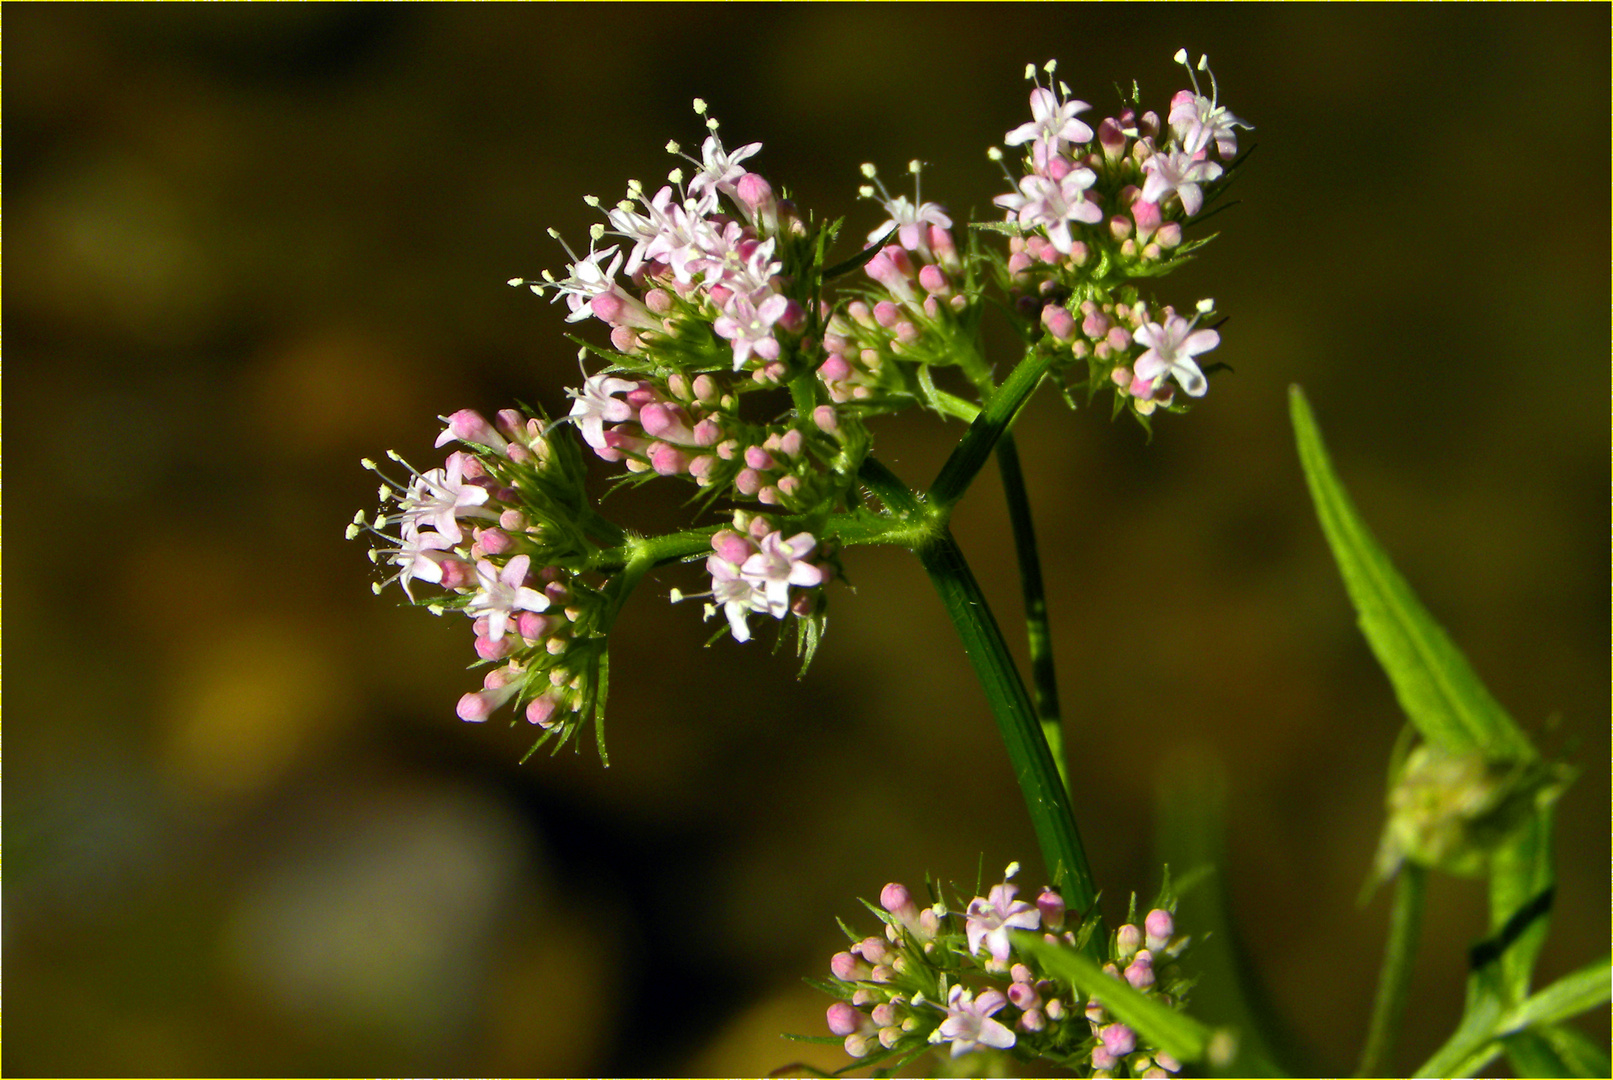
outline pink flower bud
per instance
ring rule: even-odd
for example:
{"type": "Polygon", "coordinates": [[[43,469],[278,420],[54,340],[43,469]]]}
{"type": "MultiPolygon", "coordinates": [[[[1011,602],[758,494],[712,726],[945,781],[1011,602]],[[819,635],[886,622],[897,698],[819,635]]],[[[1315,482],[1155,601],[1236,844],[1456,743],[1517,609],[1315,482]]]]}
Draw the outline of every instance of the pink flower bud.
{"type": "Polygon", "coordinates": [[[1126,137],[1122,130],[1122,125],[1113,118],[1106,118],[1101,122],[1097,132],[1098,141],[1106,159],[1113,163],[1125,155],[1126,137]]]}
{"type": "Polygon", "coordinates": [[[528,641],[539,641],[555,630],[559,624],[559,620],[551,616],[523,610],[516,619],[516,630],[522,638],[528,641]]]}
{"type": "Polygon", "coordinates": [[[1041,915],[1043,927],[1052,930],[1058,930],[1064,926],[1066,906],[1061,896],[1049,888],[1045,888],[1037,898],[1036,905],[1041,915]]]}
{"type": "Polygon", "coordinates": [[[890,883],[883,888],[880,898],[880,905],[887,912],[897,916],[903,923],[910,923],[918,917],[919,911],[905,886],[899,883],[890,883]]]}
{"type": "Polygon", "coordinates": [[[1030,982],[1014,981],[1008,988],[1007,995],[1010,1002],[1016,1007],[1022,1010],[1028,1010],[1040,1006],[1040,997],[1034,985],[1030,982]]]}
{"type": "Polygon", "coordinates": [[[693,443],[696,439],[688,424],[689,417],[680,406],[656,402],[647,404],[640,410],[639,422],[646,434],[672,442],[687,444],[693,443]]]}
{"type": "Polygon", "coordinates": [[[838,416],[834,408],[829,405],[820,405],[813,410],[812,417],[814,424],[825,433],[832,434],[838,432],[839,428],[838,416]]]}
{"type": "Polygon", "coordinates": [[[1105,341],[1113,350],[1120,351],[1130,348],[1131,343],[1131,334],[1122,326],[1111,326],[1105,336],[1105,341]]]}
{"type": "Polygon", "coordinates": [[[741,204],[754,212],[771,205],[774,200],[772,188],[763,177],[755,173],[746,172],[738,181],[735,188],[736,197],[741,204]]]}
{"type": "Polygon", "coordinates": [[[1132,216],[1136,226],[1138,240],[1145,243],[1161,225],[1161,216],[1159,207],[1156,203],[1140,200],[1132,205],[1132,216]]]}
{"type": "Polygon", "coordinates": [[[777,449],[788,457],[794,458],[800,455],[804,441],[804,437],[799,429],[792,428],[783,435],[779,440],[777,449]]]}
{"type": "Polygon", "coordinates": [[[1050,304],[1042,308],[1042,323],[1052,337],[1061,342],[1066,342],[1074,339],[1076,327],[1074,319],[1068,309],[1055,304],[1050,304]]]}
{"type": "Polygon", "coordinates": [[[872,973],[871,967],[849,951],[843,951],[835,954],[831,959],[831,972],[838,979],[849,982],[867,981],[872,973]]]}
{"type": "Polygon", "coordinates": [[[476,582],[475,567],[470,563],[455,559],[445,559],[439,564],[442,574],[440,584],[444,589],[457,590],[473,587],[476,582]]]}
{"type": "Polygon", "coordinates": [[[950,290],[950,284],[946,275],[939,266],[928,264],[921,268],[919,274],[919,284],[929,293],[947,295],[950,290]]]}
{"type": "Polygon", "coordinates": [[[666,443],[658,442],[653,445],[649,455],[651,467],[661,476],[679,475],[687,471],[689,459],[687,455],[666,443]]]}
{"type": "Polygon", "coordinates": [[[829,1006],[826,1017],[829,1029],[834,1035],[841,1036],[849,1035],[860,1030],[865,1020],[862,1014],[847,1002],[838,1001],[829,1006]]]}
{"type": "Polygon", "coordinates": [[[798,493],[802,485],[801,479],[793,474],[788,474],[780,478],[776,486],[779,492],[786,497],[793,496],[798,493]]]}
{"type": "Polygon", "coordinates": [[[1143,938],[1142,932],[1136,925],[1127,923],[1117,929],[1115,951],[1117,956],[1123,960],[1130,960],[1142,946],[1143,938]]]}
{"type": "Polygon", "coordinates": [[[750,468],[760,470],[768,470],[776,468],[776,462],[766,450],[759,446],[752,446],[745,449],[744,460],[750,468]]]}
{"type": "Polygon", "coordinates": [[[478,411],[462,408],[447,418],[448,426],[439,436],[434,446],[440,447],[453,440],[486,446],[501,454],[506,454],[508,443],[478,411]]]}
{"type": "Polygon", "coordinates": [[[873,312],[876,322],[882,327],[888,329],[896,325],[901,319],[901,310],[896,304],[888,300],[882,300],[875,305],[873,312]]]}
{"type": "Polygon", "coordinates": [[[462,696],[457,705],[456,712],[460,719],[469,722],[484,722],[491,714],[493,707],[483,693],[467,693],[462,696]]]}
{"type": "Polygon", "coordinates": [[[870,1017],[875,1024],[881,1027],[897,1026],[900,1022],[897,1005],[892,1002],[882,1002],[871,1010],[870,1017]]]}
{"type": "Polygon", "coordinates": [[[529,702],[525,712],[527,720],[531,723],[545,729],[552,727],[557,706],[555,700],[546,693],[529,702]]]}
{"type": "Polygon", "coordinates": [[[1147,950],[1142,950],[1136,957],[1125,969],[1124,976],[1127,982],[1135,988],[1141,990],[1153,986],[1155,982],[1155,976],[1152,968],[1151,957],[1147,950]]]}
{"type": "Polygon", "coordinates": [[[734,483],[735,488],[742,494],[749,496],[755,495],[763,486],[762,476],[753,468],[744,468],[736,477],[734,483]]]}
{"type": "Polygon", "coordinates": [[[859,953],[869,962],[873,964],[882,964],[890,957],[891,952],[883,938],[869,936],[854,946],[852,951],[859,953]]]}
{"type": "Polygon", "coordinates": [[[756,550],[754,546],[747,538],[732,530],[724,529],[714,534],[711,541],[714,550],[719,557],[732,564],[741,564],[756,550]]]}
{"type": "Polygon", "coordinates": [[[512,647],[512,642],[510,636],[506,635],[495,642],[486,636],[479,636],[475,638],[475,650],[481,659],[491,661],[501,660],[508,655],[512,647]]]}
{"type": "Polygon", "coordinates": [[[1136,1045],[1135,1032],[1126,1025],[1117,1023],[1102,1027],[1098,1033],[1104,1049],[1111,1055],[1118,1058],[1134,1052],[1136,1045]]]}
{"type": "Polygon", "coordinates": [[[799,333],[806,325],[806,312],[797,301],[791,298],[777,321],[785,330],[791,333],[799,333]]]}
{"type": "Polygon", "coordinates": [[[1164,949],[1174,932],[1174,920],[1170,912],[1163,909],[1154,909],[1148,913],[1144,923],[1147,936],[1147,947],[1152,950],[1164,949]]]}
{"type": "Polygon", "coordinates": [[[1180,224],[1176,222],[1167,222],[1160,226],[1155,239],[1161,248],[1168,250],[1178,247],[1182,239],[1182,232],[1180,224]]]}
{"type": "Polygon", "coordinates": [[[950,230],[938,225],[931,224],[928,233],[930,247],[937,260],[944,268],[954,271],[961,268],[961,262],[950,230]]]}

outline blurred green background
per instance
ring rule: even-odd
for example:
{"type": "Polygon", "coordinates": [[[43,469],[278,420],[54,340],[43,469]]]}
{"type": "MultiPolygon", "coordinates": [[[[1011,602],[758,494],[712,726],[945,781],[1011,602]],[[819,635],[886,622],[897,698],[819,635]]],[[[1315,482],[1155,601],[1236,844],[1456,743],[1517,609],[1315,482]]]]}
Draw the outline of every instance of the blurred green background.
{"type": "MultiPolygon", "coordinates": [[[[1363,1037],[1387,899],[1354,906],[1377,840],[1385,765],[1401,716],[1361,639],[1312,515],[1286,425],[1285,388],[1302,382],[1363,514],[1495,693],[1542,742],[1586,769],[1561,806],[1560,886],[1543,979],[1583,963],[1607,945],[1606,399],[1608,221],[1606,6],[135,6],[19,5],[6,7],[5,168],[10,723],[5,923],[11,1074],[761,1074],[798,1059],[837,1066],[838,1050],[781,1042],[779,1031],[822,1033],[825,999],[803,985],[843,942],[833,918],[870,922],[854,899],[930,873],[963,885],[1020,858],[1029,888],[1043,877],[1016,787],[955,638],[914,561],[898,551],[853,550],[816,667],[799,683],[787,657],[706,639],[696,608],[663,602],[699,575],[663,571],[634,598],[615,635],[608,771],[590,749],[516,766],[531,730],[461,724],[453,703],[476,684],[467,629],[372,597],[363,546],[340,538],[375,486],[357,460],[393,447],[425,467],[441,413],[533,400],[557,411],[579,376],[560,314],[504,279],[564,265],[548,225],[583,243],[594,216],[581,201],[665,176],[665,141],[699,142],[691,98],[707,98],[731,145],[762,139],[758,170],[858,237],[878,220],[854,195],[864,160],[890,178],[921,156],[927,197],[987,216],[1002,179],[983,152],[1027,116],[1023,64],[1061,58],[1060,76],[1102,116],[1134,76],[1160,111],[1183,82],[1173,51],[1209,52],[1228,106],[1255,125],[1255,153],[1216,243],[1157,293],[1180,307],[1210,295],[1230,317],[1216,358],[1234,366],[1190,417],[1162,419],[1155,438],[1044,393],[1025,414],[1020,441],[1041,531],[1083,830],[1111,914],[1158,882],[1151,844],[1155,784],[1169,768],[1222,769],[1228,784],[1231,910],[1309,1071],[1346,1072],[1363,1037]]],[[[1447,1034],[1460,1009],[1465,947],[1484,931],[1481,886],[1437,880],[1397,1071],[1412,1068],[1447,1034]]],[[[995,476],[988,471],[959,512],[958,536],[1011,627],[1019,599],[995,476]]],[[[882,426],[880,454],[913,483],[929,477],[960,430],[915,414],[882,426]]],[[[648,529],[675,523],[681,489],[616,498],[616,517],[648,529]]]]}

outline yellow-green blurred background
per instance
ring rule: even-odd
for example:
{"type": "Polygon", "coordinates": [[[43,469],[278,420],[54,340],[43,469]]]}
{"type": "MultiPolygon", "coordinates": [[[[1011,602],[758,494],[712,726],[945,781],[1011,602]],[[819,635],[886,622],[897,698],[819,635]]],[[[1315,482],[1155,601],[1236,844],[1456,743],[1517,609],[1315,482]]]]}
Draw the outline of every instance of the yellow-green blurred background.
{"type": "MultiPolygon", "coordinates": [[[[983,150],[1027,116],[1024,63],[1061,57],[1060,76],[1102,116],[1134,76],[1160,111],[1183,82],[1175,49],[1209,52],[1227,105],[1255,125],[1253,155],[1217,242],[1157,294],[1181,307],[1210,295],[1230,317],[1217,358],[1235,367],[1192,414],[1140,430],[1043,395],[1025,415],[1020,442],[1041,531],[1083,831],[1110,910],[1158,883],[1150,836],[1155,783],[1174,761],[1225,770],[1233,913],[1308,1071],[1347,1072],[1364,1029],[1386,917],[1385,896],[1357,909],[1379,827],[1384,766],[1401,719],[1361,639],[1308,504],[1286,420],[1286,387],[1303,382],[1356,500],[1402,568],[1515,717],[1586,770],[1562,803],[1559,895],[1542,977],[1582,964],[1607,946],[1606,595],[1607,7],[1585,6],[58,6],[5,8],[7,623],[5,974],[12,996],[8,1072],[22,1074],[758,1074],[797,1060],[839,1065],[839,1051],[779,1041],[780,1030],[821,1034],[826,1000],[802,984],[843,942],[833,918],[870,923],[854,899],[930,872],[966,886],[1017,857],[1032,888],[1043,876],[1010,770],[952,631],[912,559],[897,551],[853,550],[817,664],[803,681],[762,643],[704,648],[698,609],[664,602],[698,575],[663,571],[636,595],[615,635],[608,771],[590,748],[517,766],[531,729],[461,724],[453,703],[476,684],[468,628],[370,595],[370,564],[342,528],[375,494],[358,458],[394,448],[426,467],[441,412],[529,400],[559,411],[578,373],[561,312],[503,281],[564,264],[548,225],[583,243],[594,215],[581,200],[666,174],[665,141],[699,142],[691,98],[707,98],[731,145],[761,139],[760,171],[857,237],[877,223],[877,208],[854,198],[860,162],[930,161],[924,192],[964,217],[1003,189],[983,150]]],[[[1465,948],[1485,927],[1479,884],[1436,881],[1398,1072],[1423,1059],[1459,1014],[1465,948]]],[[[1017,590],[995,476],[989,470],[960,512],[957,532],[1016,641],[1017,590]]],[[[959,430],[916,415],[883,426],[880,454],[913,483],[928,479],[959,430]]],[[[674,524],[681,488],[617,496],[617,518],[648,529],[674,524]]]]}

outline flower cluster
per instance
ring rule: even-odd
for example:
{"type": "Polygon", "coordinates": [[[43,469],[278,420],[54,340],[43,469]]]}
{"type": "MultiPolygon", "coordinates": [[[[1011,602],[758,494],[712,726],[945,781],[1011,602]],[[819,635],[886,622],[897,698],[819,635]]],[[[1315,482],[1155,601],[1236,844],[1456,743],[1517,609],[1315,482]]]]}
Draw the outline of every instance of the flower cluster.
{"type": "MultiPolygon", "coordinates": [[[[1019,866],[1011,863],[1002,882],[967,904],[961,922],[940,899],[922,909],[903,885],[892,882],[882,890],[879,907],[868,905],[885,923],[885,935],[858,939],[831,959],[832,982],[818,984],[839,999],[826,1012],[830,1032],[843,1038],[847,1053],[869,1065],[890,1058],[907,1060],[933,1046],[945,1047],[951,1057],[990,1050],[1011,1051],[1022,1059],[1043,1058],[1094,1076],[1170,1076],[1182,1067],[1173,1057],[1147,1045],[1137,1032],[1110,1017],[1099,1000],[1081,994],[1069,982],[1042,974],[1035,959],[1016,948],[1012,931],[1042,931],[1044,941],[1084,948],[1099,924],[1092,917],[1069,929],[1063,898],[1044,887],[1033,902],[1021,901],[1011,880],[1019,866]]],[[[1136,925],[1135,917],[1109,936],[1105,972],[1166,1004],[1180,1006],[1188,986],[1176,963],[1189,941],[1177,936],[1168,900],[1136,925]]]]}
{"type": "Polygon", "coordinates": [[[832,578],[835,568],[829,560],[812,558],[818,551],[818,543],[811,533],[801,532],[787,538],[768,516],[740,511],[735,513],[734,528],[720,530],[711,537],[712,554],[705,563],[713,583],[705,613],[708,619],[722,611],[735,641],[744,642],[750,640],[749,614],[762,612],[780,620],[790,613],[803,620],[813,620],[821,610],[821,593],[789,590],[814,590],[832,578]]]}
{"type": "Polygon", "coordinates": [[[475,653],[487,670],[481,690],[464,694],[456,710],[461,719],[478,723],[513,700],[530,722],[563,739],[569,737],[594,709],[608,610],[605,596],[580,570],[595,547],[590,533],[614,540],[613,528],[589,511],[582,488],[581,459],[572,443],[548,438],[543,419],[504,409],[493,423],[471,409],[450,415],[436,445],[457,441],[469,448],[451,453],[442,467],[420,473],[395,453],[388,456],[410,472],[408,483],[384,482],[379,494],[384,507],[371,523],[361,511],[348,531],[349,538],[367,532],[383,540],[370,554],[397,569],[381,586],[397,581],[409,599],[438,613],[456,609],[472,619],[475,653]],[[412,586],[419,581],[438,586],[444,591],[428,600],[416,600],[412,586]]]}
{"type": "Polygon", "coordinates": [[[870,418],[916,404],[968,419],[977,406],[937,387],[930,368],[956,366],[984,403],[995,394],[997,374],[980,351],[980,323],[991,286],[1005,294],[1030,359],[1045,360],[1067,391],[1109,389],[1140,420],[1204,394],[1213,371],[1197,359],[1220,342],[1209,300],[1187,316],[1139,296],[1135,282],[1173,269],[1200,241],[1184,240],[1184,230],[1225,185],[1244,123],[1198,87],[1175,94],[1165,122],[1133,100],[1093,127],[1065,86],[1043,86],[1032,68],[1031,120],[1006,134],[1006,143],[1023,151],[1023,174],[997,202],[1009,220],[975,228],[1007,234],[1007,252],[987,252],[976,233],[959,245],[949,211],[919,193],[920,163],[910,162],[913,195],[891,195],[870,163],[857,193],[881,207],[882,218],[856,254],[832,265],[828,256],[841,224],[802,214],[752,167],[761,143],[727,148],[710,118],[697,158],[668,143],[680,162],[654,191],[634,180],[614,206],[587,198],[600,214],[583,257],[570,250],[565,274],[510,281],[565,304],[569,323],[596,319],[609,327],[609,346],[584,344],[580,359],[605,362],[567,392],[573,441],[534,418],[506,409],[493,423],[470,411],[453,414],[439,444],[464,443],[441,467],[383,487],[381,517],[354,525],[382,538],[376,550],[411,601],[421,582],[442,589],[425,607],[462,610],[474,620],[478,657],[491,666],[482,689],[461,699],[459,715],[474,721],[512,700],[538,725],[567,734],[596,708],[606,631],[626,593],[649,567],[688,558],[709,537],[707,610],[741,643],[752,636],[751,615],[766,614],[795,632],[808,659],[823,629],[823,585],[835,573],[836,525],[863,506],[859,477],[872,446],[870,418]],[[698,523],[632,574],[621,576],[631,553],[658,539],[631,535],[598,517],[583,492],[579,441],[633,484],[669,479],[693,485],[695,511],[733,514],[733,527],[698,523]]]}
{"type": "MultiPolygon", "coordinates": [[[[1250,127],[1211,98],[1203,97],[1190,67],[1193,88],[1174,95],[1165,125],[1135,99],[1093,128],[1079,117],[1092,107],[1069,96],[1068,86],[1043,87],[1033,66],[1026,75],[1037,82],[1030,99],[1032,120],[1007,133],[1005,143],[1024,148],[1023,175],[1007,177],[1016,189],[993,200],[1006,211],[1011,240],[1002,273],[1017,313],[1028,325],[1039,325],[1072,387],[1084,386],[1090,394],[1111,385],[1140,418],[1175,403],[1174,390],[1199,398],[1209,386],[1194,357],[1219,343],[1214,329],[1196,329],[1197,319],[1212,314],[1213,304],[1205,300],[1192,321],[1144,303],[1132,281],[1169,272],[1203,241],[1184,243],[1183,225],[1198,215],[1226,178],[1237,152],[1237,129],[1250,127]],[[1212,149],[1226,164],[1209,160],[1212,149]]],[[[1057,66],[1050,62],[1044,70],[1051,77],[1057,66]]],[[[1176,58],[1187,66],[1184,50],[1176,58]]]]}

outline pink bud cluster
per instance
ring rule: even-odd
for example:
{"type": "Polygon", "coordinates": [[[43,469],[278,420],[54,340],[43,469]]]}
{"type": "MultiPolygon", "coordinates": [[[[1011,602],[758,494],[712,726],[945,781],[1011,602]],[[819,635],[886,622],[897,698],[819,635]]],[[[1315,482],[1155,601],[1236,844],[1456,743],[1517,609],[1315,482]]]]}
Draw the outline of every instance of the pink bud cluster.
{"type": "MultiPolygon", "coordinates": [[[[1166,1004],[1179,1004],[1180,995],[1173,996],[1162,988],[1162,979],[1175,984],[1174,970],[1169,970],[1188,944],[1187,938],[1174,938],[1174,917],[1166,909],[1154,909],[1145,917],[1143,929],[1128,922],[1117,929],[1112,937],[1110,962],[1104,965],[1105,973],[1166,1004]]],[[[1130,1076],[1157,1078],[1170,1076],[1181,1070],[1181,1064],[1166,1052],[1142,1048],[1135,1030],[1111,1018],[1098,997],[1089,998],[1084,1013],[1095,1041],[1090,1058],[1095,1076],[1112,1076],[1123,1060],[1130,1076]]]]}
{"type": "MultiPolygon", "coordinates": [[[[662,380],[631,380],[605,375],[590,376],[581,390],[570,391],[574,400],[570,416],[583,438],[604,461],[622,462],[630,472],[687,477],[700,487],[717,487],[735,498],[793,510],[812,505],[819,494],[821,473],[808,449],[808,430],[791,424],[765,428],[744,424],[737,418],[734,394],[724,393],[710,373],[690,377],[678,372],[662,380]]],[[[824,407],[810,417],[817,429],[831,434],[837,424],[832,408],[824,407]]]]}
{"type": "Polygon", "coordinates": [[[707,618],[721,612],[729,622],[731,635],[740,643],[750,640],[749,614],[762,612],[782,621],[788,614],[807,620],[821,612],[822,596],[816,590],[834,575],[834,565],[818,556],[818,543],[811,533],[801,532],[787,538],[766,515],[735,512],[734,528],[720,530],[712,536],[713,553],[705,563],[712,580],[707,618]]]}
{"type": "MultiPolygon", "coordinates": [[[[1102,1076],[1124,1064],[1135,1076],[1169,1076],[1181,1065],[1168,1055],[1148,1047],[1131,1028],[1112,1020],[1098,1001],[1086,999],[1071,984],[1040,972],[1034,956],[1018,951],[1012,933],[1041,931],[1046,941],[1074,946],[1085,938],[1066,924],[1065,902],[1054,890],[1043,888],[1033,903],[1019,900],[1010,879],[1019,867],[1011,864],[1002,883],[970,901],[960,922],[941,901],[922,908],[901,883],[888,884],[879,897],[886,934],[857,940],[831,958],[829,969],[841,998],[829,1007],[826,1018],[831,1033],[843,1037],[849,1055],[860,1059],[882,1050],[908,1051],[928,1044],[945,1047],[953,1058],[986,1049],[1008,1049],[1061,1061],[1086,1056],[1102,1076]]],[[[1168,1004],[1180,1001],[1165,990],[1184,986],[1172,965],[1187,941],[1175,938],[1171,913],[1161,909],[1149,913],[1144,928],[1126,925],[1111,938],[1109,973],[1168,1004]]]]}
{"type": "Polygon", "coordinates": [[[560,564],[544,564],[566,541],[567,526],[554,515],[564,508],[553,498],[533,496],[540,487],[580,483],[580,477],[568,478],[540,419],[503,409],[493,423],[471,409],[449,415],[437,446],[458,440],[472,449],[451,453],[443,468],[413,474],[409,485],[384,485],[380,494],[389,507],[370,526],[361,515],[348,535],[367,530],[397,545],[372,549],[372,558],[386,557],[398,569],[393,577],[413,600],[412,583],[425,580],[449,594],[428,604],[435,611],[456,608],[471,617],[476,655],[491,666],[480,690],[463,694],[455,711],[463,721],[480,722],[514,699],[524,704],[525,718],[547,730],[563,723],[588,703],[598,648],[594,642],[578,640],[597,612],[598,594],[560,564]],[[399,536],[381,531],[395,524],[399,536]]]}

